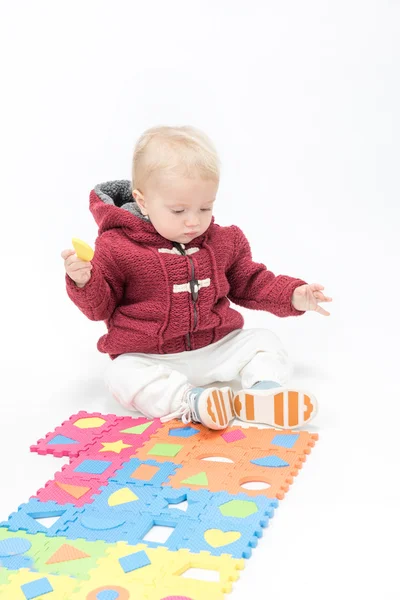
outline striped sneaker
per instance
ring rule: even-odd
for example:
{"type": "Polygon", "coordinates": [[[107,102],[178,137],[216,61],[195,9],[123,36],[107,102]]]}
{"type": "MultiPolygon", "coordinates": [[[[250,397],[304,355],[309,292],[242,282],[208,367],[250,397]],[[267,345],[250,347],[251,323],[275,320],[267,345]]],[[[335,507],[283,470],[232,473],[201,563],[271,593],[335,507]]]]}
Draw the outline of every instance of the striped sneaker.
{"type": "Polygon", "coordinates": [[[296,390],[286,386],[282,386],[278,383],[267,381],[261,381],[249,389],[244,389],[237,393],[233,403],[235,416],[243,421],[264,424],[279,428],[292,429],[304,425],[314,418],[317,413],[317,400],[314,396],[304,391],[296,390]]]}
{"type": "MultiPolygon", "coordinates": [[[[233,410],[233,392],[230,387],[218,388],[191,388],[187,393],[187,402],[190,413],[190,420],[194,422],[198,422],[213,430],[221,430],[226,428],[234,417],[233,410]]],[[[185,420],[189,420],[187,416],[185,420]]],[[[182,417],[183,422],[185,417],[182,417]]]]}

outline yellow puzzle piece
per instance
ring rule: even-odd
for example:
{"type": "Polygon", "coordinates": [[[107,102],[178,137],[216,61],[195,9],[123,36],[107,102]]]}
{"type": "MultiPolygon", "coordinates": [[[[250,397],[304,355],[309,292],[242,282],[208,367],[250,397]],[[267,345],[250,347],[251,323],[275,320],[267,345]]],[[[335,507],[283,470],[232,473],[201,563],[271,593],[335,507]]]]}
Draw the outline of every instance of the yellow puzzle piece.
{"type": "Polygon", "coordinates": [[[121,599],[159,600],[177,596],[189,597],[193,600],[223,600],[224,594],[232,591],[232,583],[238,579],[240,570],[244,568],[245,561],[241,559],[234,559],[230,555],[212,556],[208,552],[192,553],[188,550],[171,551],[164,547],[150,548],[144,544],[130,545],[125,542],[119,542],[109,546],[105,555],[97,560],[97,567],[88,572],[89,581],[81,582],[79,589],[70,600],[95,600],[101,592],[118,593],[121,599]],[[189,571],[204,570],[215,571],[216,578],[212,581],[201,580],[189,571]]]}
{"type": "MultiPolygon", "coordinates": [[[[4,586],[0,586],[0,596],[1,600],[25,600],[28,596],[24,591],[23,586],[27,586],[24,590],[28,592],[29,586],[35,585],[36,581],[38,586],[35,591],[39,600],[45,597],[49,600],[70,600],[74,591],[77,587],[78,582],[74,579],[64,575],[60,576],[33,572],[28,569],[24,568],[17,571],[12,571],[9,577],[10,583],[4,586]]],[[[37,596],[30,595],[32,598],[37,596]]]]}
{"type": "Polygon", "coordinates": [[[91,261],[94,255],[93,249],[85,242],[77,238],[72,238],[72,244],[75,251],[78,257],[82,260],[87,261],[91,261]]]}

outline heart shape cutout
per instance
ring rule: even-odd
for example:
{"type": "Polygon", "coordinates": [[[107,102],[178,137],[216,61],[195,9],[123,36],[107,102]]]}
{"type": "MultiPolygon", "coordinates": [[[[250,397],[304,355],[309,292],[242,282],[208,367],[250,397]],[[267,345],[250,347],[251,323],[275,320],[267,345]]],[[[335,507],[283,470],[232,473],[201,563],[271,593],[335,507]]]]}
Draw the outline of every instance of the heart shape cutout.
{"type": "Polygon", "coordinates": [[[208,544],[214,548],[216,548],[228,545],[236,541],[241,537],[241,533],[236,531],[231,531],[225,532],[221,530],[217,529],[210,529],[205,532],[204,536],[205,540],[208,544]]]}

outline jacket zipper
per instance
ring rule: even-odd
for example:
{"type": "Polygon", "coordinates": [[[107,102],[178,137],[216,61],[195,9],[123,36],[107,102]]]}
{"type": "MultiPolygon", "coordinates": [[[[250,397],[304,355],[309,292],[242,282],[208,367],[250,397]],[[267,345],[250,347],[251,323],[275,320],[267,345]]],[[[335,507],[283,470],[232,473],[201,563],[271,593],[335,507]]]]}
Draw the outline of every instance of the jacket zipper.
{"type": "MultiPolygon", "coordinates": [[[[190,262],[191,268],[191,279],[189,283],[190,287],[193,304],[194,316],[194,329],[196,328],[198,320],[198,314],[196,305],[198,298],[199,287],[199,283],[195,276],[195,272],[194,263],[192,258],[186,254],[185,249],[179,243],[176,242],[172,243],[182,256],[187,257],[190,262]]],[[[187,344],[189,351],[192,347],[191,338],[190,332],[185,335],[187,344]]]]}

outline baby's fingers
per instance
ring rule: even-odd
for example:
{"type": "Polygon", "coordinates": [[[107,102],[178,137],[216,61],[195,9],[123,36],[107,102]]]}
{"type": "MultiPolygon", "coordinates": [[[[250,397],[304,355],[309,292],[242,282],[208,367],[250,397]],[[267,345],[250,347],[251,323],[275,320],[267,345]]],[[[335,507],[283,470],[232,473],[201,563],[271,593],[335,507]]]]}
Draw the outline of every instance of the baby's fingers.
{"type": "Polygon", "coordinates": [[[82,261],[78,259],[74,261],[69,264],[67,262],[68,270],[70,271],[75,273],[75,272],[87,270],[90,271],[92,270],[93,266],[90,262],[86,261],[82,261]]]}
{"type": "Polygon", "coordinates": [[[75,250],[71,249],[66,249],[61,252],[61,257],[65,260],[71,256],[75,254],[75,250]]]}
{"type": "Polygon", "coordinates": [[[320,306],[318,304],[315,310],[316,310],[317,314],[318,313],[324,316],[330,316],[330,313],[320,306]]]}
{"type": "Polygon", "coordinates": [[[332,298],[324,295],[323,293],[316,291],[313,294],[315,299],[321,302],[331,302],[332,300],[332,298]]]}

